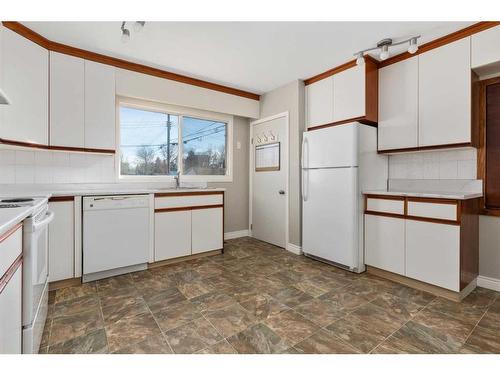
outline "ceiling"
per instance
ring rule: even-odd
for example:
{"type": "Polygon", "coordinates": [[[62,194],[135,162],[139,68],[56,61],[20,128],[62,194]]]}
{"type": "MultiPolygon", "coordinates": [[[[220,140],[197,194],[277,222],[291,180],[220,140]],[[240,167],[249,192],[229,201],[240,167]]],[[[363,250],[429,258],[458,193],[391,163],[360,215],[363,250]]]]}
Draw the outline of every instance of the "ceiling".
{"type": "MultiPolygon", "coordinates": [[[[398,39],[421,34],[420,44],[424,43],[465,27],[474,22],[148,22],[140,33],[133,32],[132,21],[128,24],[132,35],[128,43],[121,43],[120,22],[22,22],[48,39],[76,47],[125,59],[201,79],[260,94],[267,92],[296,79],[305,79],[353,59],[353,52],[373,46],[381,39],[388,37],[398,39]]],[[[399,46],[390,51],[403,52],[407,47],[399,46]]]]}

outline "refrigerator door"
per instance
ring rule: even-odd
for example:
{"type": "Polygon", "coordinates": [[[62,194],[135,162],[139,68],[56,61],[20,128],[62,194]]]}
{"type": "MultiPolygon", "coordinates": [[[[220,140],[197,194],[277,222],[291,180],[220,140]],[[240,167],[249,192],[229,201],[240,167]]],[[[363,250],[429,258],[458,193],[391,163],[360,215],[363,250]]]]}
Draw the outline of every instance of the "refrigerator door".
{"type": "Polygon", "coordinates": [[[346,266],[352,269],[358,267],[358,212],[357,207],[358,203],[357,188],[357,168],[329,168],[327,169],[313,169],[303,170],[303,252],[330,261],[346,266]]]}
{"type": "Polygon", "coordinates": [[[303,133],[302,157],[302,168],[306,169],[313,168],[347,167],[358,166],[358,143],[359,123],[350,123],[317,130],[309,131],[303,133]]]}

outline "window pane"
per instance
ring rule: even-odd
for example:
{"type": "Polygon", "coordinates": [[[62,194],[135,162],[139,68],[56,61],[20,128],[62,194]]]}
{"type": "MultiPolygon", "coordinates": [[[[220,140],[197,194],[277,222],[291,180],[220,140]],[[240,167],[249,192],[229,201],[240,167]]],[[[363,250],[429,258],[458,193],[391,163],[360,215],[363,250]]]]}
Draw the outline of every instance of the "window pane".
{"type": "Polygon", "coordinates": [[[226,175],[226,152],[227,124],[223,122],[204,120],[191,117],[183,117],[182,133],[183,149],[183,174],[190,175],[226,175]]]}
{"type": "Polygon", "coordinates": [[[120,150],[121,166],[120,171],[121,175],[169,175],[176,174],[178,170],[178,132],[179,116],[164,113],[142,110],[120,106],[120,150]]]}

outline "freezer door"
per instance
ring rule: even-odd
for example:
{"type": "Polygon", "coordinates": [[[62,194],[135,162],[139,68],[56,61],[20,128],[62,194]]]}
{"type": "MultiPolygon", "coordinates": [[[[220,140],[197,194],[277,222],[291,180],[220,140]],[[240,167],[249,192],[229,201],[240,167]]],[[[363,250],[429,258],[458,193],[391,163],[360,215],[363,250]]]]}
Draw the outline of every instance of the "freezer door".
{"type": "Polygon", "coordinates": [[[358,141],[359,123],[350,123],[317,130],[308,131],[303,133],[302,158],[302,168],[321,168],[358,166],[358,141]]]}
{"type": "Polygon", "coordinates": [[[357,168],[331,168],[329,169],[315,169],[303,170],[304,187],[303,204],[303,252],[307,254],[322,258],[352,268],[358,267],[358,212],[357,207],[358,203],[357,186],[357,168]]]}

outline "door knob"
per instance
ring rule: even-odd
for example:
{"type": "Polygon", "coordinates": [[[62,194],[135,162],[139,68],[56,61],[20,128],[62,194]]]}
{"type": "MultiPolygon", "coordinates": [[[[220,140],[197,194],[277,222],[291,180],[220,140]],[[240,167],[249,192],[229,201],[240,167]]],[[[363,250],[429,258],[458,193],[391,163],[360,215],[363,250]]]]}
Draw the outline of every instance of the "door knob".
{"type": "Polygon", "coordinates": [[[279,190],[279,194],[281,195],[285,195],[285,191],[283,190],[279,190]]]}

